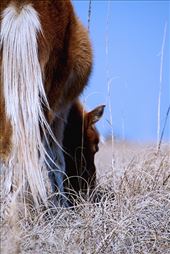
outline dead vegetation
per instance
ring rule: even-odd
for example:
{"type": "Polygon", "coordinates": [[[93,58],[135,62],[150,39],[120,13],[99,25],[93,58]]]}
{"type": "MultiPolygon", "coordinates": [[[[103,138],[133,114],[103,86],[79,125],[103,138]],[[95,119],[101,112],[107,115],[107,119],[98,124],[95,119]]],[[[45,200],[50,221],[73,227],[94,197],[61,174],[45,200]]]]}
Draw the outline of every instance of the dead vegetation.
{"type": "Polygon", "coordinates": [[[138,146],[121,143],[114,144],[113,155],[111,151],[111,144],[108,142],[100,147],[100,153],[98,154],[96,163],[98,167],[98,185],[92,199],[96,198],[96,193],[100,193],[100,201],[98,197],[95,204],[91,202],[90,198],[85,200],[81,197],[81,201],[74,209],[58,208],[54,211],[50,210],[38,212],[33,208],[27,209],[20,207],[20,219],[18,219],[17,229],[12,228],[9,222],[2,220],[1,231],[1,246],[2,254],[11,253],[26,253],[30,254],[49,253],[70,253],[74,254],[87,253],[92,254],[103,253],[130,254],[135,253],[160,254],[168,254],[170,249],[170,162],[169,147],[164,145],[158,154],[155,147],[138,146]],[[17,246],[14,248],[14,241],[17,246]]]}

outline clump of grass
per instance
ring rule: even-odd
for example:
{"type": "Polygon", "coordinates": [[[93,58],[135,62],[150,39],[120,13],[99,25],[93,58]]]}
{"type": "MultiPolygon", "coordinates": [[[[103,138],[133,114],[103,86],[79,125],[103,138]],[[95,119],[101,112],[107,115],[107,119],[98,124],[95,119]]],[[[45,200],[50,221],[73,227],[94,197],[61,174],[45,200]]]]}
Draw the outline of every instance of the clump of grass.
{"type": "MultiPolygon", "coordinates": [[[[54,210],[48,210],[37,212],[33,207],[27,210],[27,216],[22,210],[18,225],[20,229],[20,233],[17,237],[20,244],[20,249],[21,253],[50,253],[95,253],[115,253],[119,254],[146,253],[150,254],[159,253],[168,254],[170,245],[170,157],[166,149],[162,148],[159,154],[155,153],[155,149],[143,149],[136,153],[130,161],[121,161],[119,158],[119,164],[115,164],[114,172],[121,171],[114,179],[111,172],[104,182],[99,180],[99,184],[93,196],[85,199],[81,198],[76,207],[68,209],[64,208],[57,208],[54,210]],[[96,203],[90,201],[100,194],[100,199],[96,199],[96,203]]],[[[2,248],[8,241],[9,225],[5,223],[1,229],[2,237],[2,248]]],[[[100,170],[104,171],[104,167],[100,170]]]]}

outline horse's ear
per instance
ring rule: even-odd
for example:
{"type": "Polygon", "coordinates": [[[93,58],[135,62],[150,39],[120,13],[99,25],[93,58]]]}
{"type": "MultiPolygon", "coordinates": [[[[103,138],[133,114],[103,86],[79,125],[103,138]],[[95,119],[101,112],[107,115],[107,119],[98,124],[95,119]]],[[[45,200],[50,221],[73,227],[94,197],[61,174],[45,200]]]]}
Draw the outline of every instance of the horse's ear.
{"type": "Polygon", "coordinates": [[[104,111],[105,105],[101,105],[97,107],[91,111],[87,113],[88,120],[88,124],[91,125],[95,124],[98,120],[99,121],[102,116],[104,111]]]}

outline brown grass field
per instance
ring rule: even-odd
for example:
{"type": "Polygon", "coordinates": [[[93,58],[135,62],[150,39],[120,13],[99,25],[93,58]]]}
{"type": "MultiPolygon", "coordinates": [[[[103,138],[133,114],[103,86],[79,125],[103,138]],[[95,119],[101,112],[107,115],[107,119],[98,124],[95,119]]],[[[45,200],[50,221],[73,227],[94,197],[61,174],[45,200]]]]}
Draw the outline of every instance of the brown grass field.
{"type": "MultiPolygon", "coordinates": [[[[81,197],[80,202],[74,209],[62,208],[56,208],[54,212],[50,210],[38,212],[24,207],[14,207],[13,216],[17,223],[17,227],[12,227],[10,221],[1,219],[1,254],[19,253],[28,254],[92,254],[103,253],[108,254],[112,253],[119,254],[170,254],[170,160],[169,145],[163,144],[158,154],[156,151],[156,147],[152,145],[141,145],[131,144],[124,142],[116,142],[112,145],[111,141],[107,141],[100,145],[100,149],[96,157],[98,185],[94,194],[86,200],[81,197]],[[97,196],[96,193],[100,193],[100,198],[97,199],[95,204],[90,201],[97,196]],[[18,208],[20,213],[19,219],[15,218],[15,212],[18,208]]],[[[4,204],[4,200],[1,200],[1,213],[4,204]]]]}

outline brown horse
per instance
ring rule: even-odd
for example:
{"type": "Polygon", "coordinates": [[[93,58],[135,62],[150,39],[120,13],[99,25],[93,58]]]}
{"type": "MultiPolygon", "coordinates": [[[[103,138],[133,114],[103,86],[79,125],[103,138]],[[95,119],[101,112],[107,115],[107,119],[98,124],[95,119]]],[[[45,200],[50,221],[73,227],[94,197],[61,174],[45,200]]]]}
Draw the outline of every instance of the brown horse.
{"type": "Polygon", "coordinates": [[[96,186],[96,169],[95,165],[94,160],[95,155],[98,150],[99,138],[99,134],[94,124],[102,117],[104,110],[104,105],[99,106],[89,112],[86,112],[80,102],[76,101],[72,106],[70,110],[65,128],[64,135],[63,146],[65,151],[66,175],[64,183],[66,193],[71,194],[70,198],[74,200],[78,195],[82,193],[86,194],[89,190],[89,194],[93,191],[96,186]]]}
{"type": "MultiPolygon", "coordinates": [[[[65,166],[66,169],[64,173],[65,178],[64,181],[64,187],[65,193],[69,198],[71,203],[72,196],[76,197],[80,193],[87,193],[88,189],[90,194],[94,189],[96,185],[96,170],[94,160],[95,153],[98,151],[99,137],[98,131],[95,127],[95,123],[102,117],[104,110],[104,105],[99,106],[87,113],[78,99],[72,105],[70,109],[65,123],[63,143],[65,166]]],[[[48,153],[53,160],[50,164],[51,168],[49,172],[49,176],[54,187],[53,192],[55,192],[58,185],[55,180],[54,174],[56,171],[55,163],[57,159],[57,145],[53,138],[49,136],[49,144],[46,149],[48,153]],[[54,172],[53,172],[52,168],[54,167],[54,172]]],[[[58,133],[57,118],[53,122],[52,129],[54,136],[58,133]]],[[[63,178],[59,180],[63,182],[63,178]]],[[[53,200],[55,203],[55,195],[53,200]]]]}
{"type": "Polygon", "coordinates": [[[8,183],[8,192],[15,189],[20,194],[24,193],[29,187],[33,196],[34,200],[37,205],[42,201],[46,203],[47,195],[42,170],[45,161],[48,166],[49,170],[53,169],[51,178],[52,188],[54,192],[56,184],[61,194],[64,190],[63,181],[63,174],[65,171],[65,162],[62,147],[63,139],[64,123],[72,103],[79,95],[86,85],[91,71],[92,63],[92,52],[87,32],[75,15],[71,2],[68,0],[61,1],[55,0],[1,0],[0,9],[1,21],[0,42],[0,116],[1,120],[0,127],[0,159],[7,167],[5,177],[8,183]],[[49,136],[53,136],[51,129],[54,118],[56,127],[56,139],[55,141],[58,145],[56,150],[57,158],[55,170],[52,162],[54,158],[50,158],[45,149],[48,145],[49,136]]]}

